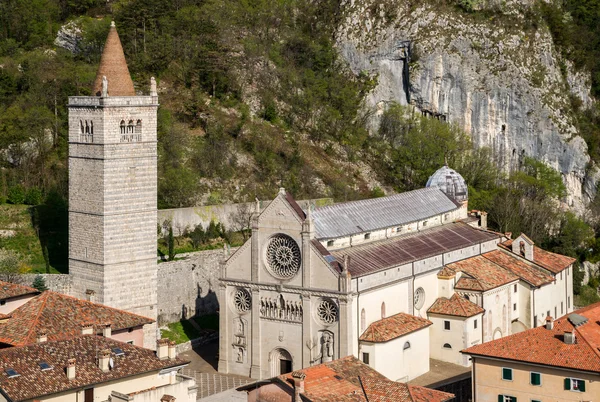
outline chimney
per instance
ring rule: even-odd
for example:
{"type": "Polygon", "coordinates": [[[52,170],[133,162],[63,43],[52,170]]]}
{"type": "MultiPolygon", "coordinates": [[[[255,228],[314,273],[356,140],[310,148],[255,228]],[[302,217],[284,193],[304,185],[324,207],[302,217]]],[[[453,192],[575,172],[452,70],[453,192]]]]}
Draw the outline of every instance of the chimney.
{"type": "Polygon", "coordinates": [[[546,321],[546,329],[548,330],[552,330],[553,328],[553,324],[554,320],[553,317],[549,316],[547,316],[546,321]]]}
{"type": "Polygon", "coordinates": [[[41,330],[38,334],[36,339],[37,343],[42,343],[47,342],[47,333],[45,330],[41,330]]]}
{"type": "Polygon", "coordinates": [[[103,327],[103,337],[108,338],[112,337],[111,336],[111,323],[106,323],[103,327]]]}
{"type": "Polygon", "coordinates": [[[566,330],[564,334],[564,343],[567,344],[576,344],[576,338],[574,330],[566,330]]]}
{"type": "Polygon", "coordinates": [[[173,360],[177,358],[176,342],[174,341],[170,341],[168,345],[168,355],[169,359],[173,360]]]}
{"type": "Polygon", "coordinates": [[[81,329],[82,327],[82,335],[92,335],[94,332],[94,325],[91,323],[83,323],[81,329]]]}
{"type": "Polygon", "coordinates": [[[74,380],[75,378],[75,367],[76,359],[72,358],[67,361],[67,363],[66,372],[68,381],[69,380],[74,380]]]}
{"type": "Polygon", "coordinates": [[[86,295],[86,300],[91,301],[89,302],[94,302],[96,301],[95,292],[94,290],[88,289],[87,289],[85,293],[86,295]]]}
{"type": "Polygon", "coordinates": [[[157,348],[156,352],[157,356],[160,360],[163,360],[168,358],[169,340],[165,338],[157,340],[157,348]]]}
{"type": "Polygon", "coordinates": [[[295,371],[291,374],[294,387],[294,397],[293,402],[301,402],[301,398],[299,394],[304,393],[305,375],[306,374],[301,371],[295,371]]]}
{"type": "Polygon", "coordinates": [[[102,372],[108,372],[110,369],[109,365],[111,353],[111,351],[107,349],[100,351],[100,357],[99,355],[98,363],[99,367],[102,372]]]}
{"type": "Polygon", "coordinates": [[[483,211],[480,211],[480,227],[487,230],[487,212],[483,211]]]}

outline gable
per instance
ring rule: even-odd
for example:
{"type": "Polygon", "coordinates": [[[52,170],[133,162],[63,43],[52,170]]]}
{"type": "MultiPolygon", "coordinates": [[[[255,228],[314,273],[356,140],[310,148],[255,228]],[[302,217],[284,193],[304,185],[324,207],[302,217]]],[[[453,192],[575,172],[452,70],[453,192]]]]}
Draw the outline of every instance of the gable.
{"type": "Polygon", "coordinates": [[[301,231],[304,218],[299,215],[300,208],[294,208],[294,205],[290,204],[284,192],[280,192],[276,198],[261,212],[258,218],[258,227],[267,227],[280,230],[301,231]]]}

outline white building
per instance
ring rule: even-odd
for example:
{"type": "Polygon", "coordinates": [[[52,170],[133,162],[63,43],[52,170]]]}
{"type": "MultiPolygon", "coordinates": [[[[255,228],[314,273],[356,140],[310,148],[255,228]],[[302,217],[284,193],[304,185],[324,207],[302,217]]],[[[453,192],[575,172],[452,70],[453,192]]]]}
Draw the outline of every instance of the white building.
{"type": "Polygon", "coordinates": [[[511,242],[499,234],[485,230],[486,213],[467,214],[466,184],[458,173],[444,167],[431,177],[426,188],[392,196],[346,203],[305,211],[282,188],[276,199],[263,211],[259,211],[253,223],[251,238],[223,264],[219,290],[221,336],[218,371],[267,378],[352,354],[393,380],[407,381],[428,371],[430,357],[464,365],[470,362],[458,353],[463,348],[531,326],[555,308],[571,311],[571,259],[539,250],[524,235],[511,242]],[[411,360],[410,371],[402,362],[411,360]],[[391,355],[398,364],[388,364],[391,355]]]}

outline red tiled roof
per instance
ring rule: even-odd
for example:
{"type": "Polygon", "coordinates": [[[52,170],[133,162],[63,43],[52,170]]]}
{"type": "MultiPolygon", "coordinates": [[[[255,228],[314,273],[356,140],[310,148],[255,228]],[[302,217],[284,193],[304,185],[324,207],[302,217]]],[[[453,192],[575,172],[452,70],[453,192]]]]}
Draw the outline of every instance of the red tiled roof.
{"type": "Polygon", "coordinates": [[[428,313],[464,317],[471,317],[475,315],[483,313],[484,309],[463,297],[461,297],[457,294],[454,294],[450,299],[443,297],[437,299],[432,306],[428,309],[428,313]]]}
{"type": "Polygon", "coordinates": [[[496,250],[491,252],[483,254],[482,256],[508,270],[533,286],[540,286],[554,282],[554,277],[538,268],[533,264],[527,261],[514,256],[514,254],[500,250],[496,250]]]}
{"type": "MultiPolygon", "coordinates": [[[[343,358],[304,369],[298,371],[305,375],[303,396],[313,402],[366,402],[358,377],[362,383],[369,402],[444,402],[453,399],[455,395],[439,391],[392,381],[352,356],[343,358]]],[[[290,382],[292,378],[292,373],[276,377],[284,387],[288,388],[290,400],[293,393],[293,386],[290,382]]],[[[240,390],[251,390],[267,383],[254,383],[237,389],[240,390]]]]}
{"type": "Polygon", "coordinates": [[[557,367],[600,373],[600,310],[600,302],[573,312],[588,318],[588,322],[575,328],[566,315],[554,321],[554,326],[552,330],[548,330],[544,325],[522,332],[468,348],[461,352],[471,355],[526,362],[557,367]],[[575,332],[576,344],[566,344],[563,340],[563,335],[565,331],[575,332]]]}
{"type": "Polygon", "coordinates": [[[404,313],[400,313],[395,315],[381,319],[370,324],[369,326],[360,337],[359,340],[369,342],[386,342],[432,325],[432,322],[426,319],[404,313]]]}
{"type": "Polygon", "coordinates": [[[152,319],[121,310],[50,291],[45,291],[10,313],[11,318],[0,324],[0,342],[15,346],[20,346],[34,343],[39,332],[43,331],[47,333],[48,340],[58,340],[70,338],[81,334],[82,323],[87,323],[97,325],[99,330],[101,325],[110,323],[112,331],[116,331],[124,329],[137,327],[154,322],[152,319]]]}
{"type": "Polygon", "coordinates": [[[461,284],[462,277],[457,283],[455,289],[470,289],[474,290],[478,288],[485,291],[504,285],[519,279],[517,276],[480,255],[467,259],[449,264],[445,267],[457,272],[461,272],[476,280],[476,285],[466,278],[461,284]]]}
{"type": "Polygon", "coordinates": [[[93,95],[101,95],[103,75],[108,78],[108,96],[135,96],[135,90],[128,69],[122,46],[115,26],[111,26],[105,43],[99,66],[92,90],[93,95]]]}
{"type": "Polygon", "coordinates": [[[126,377],[183,365],[190,362],[178,358],[174,359],[159,360],[153,351],[107,338],[93,335],[87,335],[67,340],[34,344],[27,346],[4,349],[0,351],[0,387],[7,396],[14,402],[29,400],[46,395],[82,388],[90,385],[112,381],[126,377]],[[112,351],[111,356],[114,362],[114,368],[107,372],[102,372],[98,366],[96,354],[101,350],[120,348],[125,354],[117,357],[112,351]],[[75,379],[68,380],[65,371],[68,359],[76,359],[75,366],[75,379]],[[20,376],[8,378],[5,370],[13,368],[20,376]],[[40,361],[48,363],[52,368],[43,372],[39,365],[40,361]]]}
{"type": "MultiPolygon", "coordinates": [[[[533,246],[533,262],[542,267],[554,273],[559,273],[570,266],[576,259],[544,250],[536,246],[533,246]]],[[[512,246],[513,240],[509,240],[500,244],[500,246],[512,253],[512,246]]]]}
{"type": "Polygon", "coordinates": [[[471,278],[464,276],[462,276],[457,282],[455,286],[455,289],[463,290],[480,291],[484,291],[485,289],[484,285],[481,284],[478,279],[471,278]]]}
{"type": "Polygon", "coordinates": [[[404,235],[388,239],[332,251],[331,254],[339,261],[343,261],[346,254],[351,258],[348,269],[352,277],[359,277],[370,273],[420,260],[463,248],[479,244],[491,240],[498,239],[498,235],[479,230],[463,223],[452,223],[421,231],[417,233],[404,235]]]}
{"type": "Polygon", "coordinates": [[[36,294],[41,293],[36,289],[31,287],[18,284],[0,281],[0,300],[3,300],[16,297],[32,294],[36,294]]]}

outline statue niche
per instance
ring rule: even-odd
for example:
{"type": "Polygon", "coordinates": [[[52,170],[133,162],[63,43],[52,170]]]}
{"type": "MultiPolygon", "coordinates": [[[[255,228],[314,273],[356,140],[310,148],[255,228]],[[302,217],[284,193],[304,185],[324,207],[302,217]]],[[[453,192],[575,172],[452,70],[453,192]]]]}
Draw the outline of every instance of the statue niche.
{"type": "Polygon", "coordinates": [[[306,346],[311,350],[311,356],[314,350],[318,345],[319,349],[319,354],[315,357],[311,359],[311,364],[320,363],[324,363],[332,361],[334,358],[334,335],[331,331],[327,330],[320,330],[318,338],[319,340],[317,344],[316,340],[314,341],[309,341],[306,346]]]}
{"type": "Polygon", "coordinates": [[[244,363],[246,355],[247,355],[246,351],[247,343],[246,339],[247,323],[246,319],[240,318],[235,318],[233,321],[233,341],[232,346],[237,356],[236,362],[240,363],[244,363]]]}

